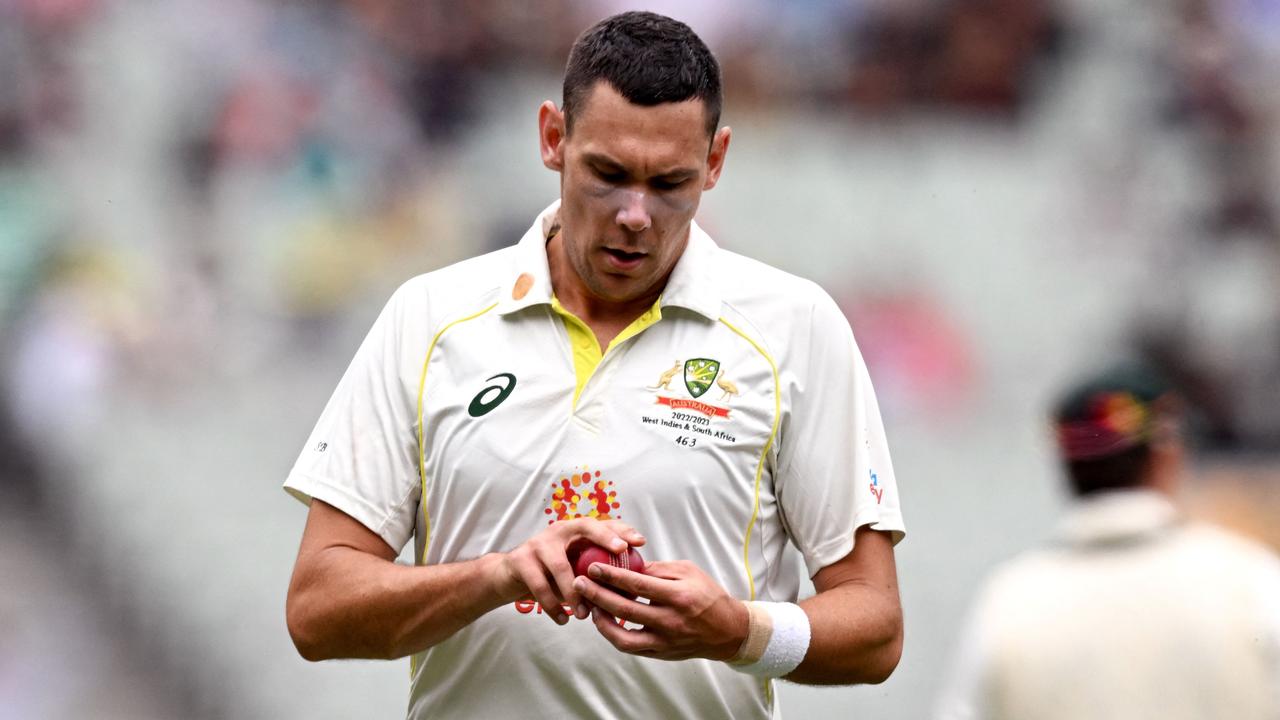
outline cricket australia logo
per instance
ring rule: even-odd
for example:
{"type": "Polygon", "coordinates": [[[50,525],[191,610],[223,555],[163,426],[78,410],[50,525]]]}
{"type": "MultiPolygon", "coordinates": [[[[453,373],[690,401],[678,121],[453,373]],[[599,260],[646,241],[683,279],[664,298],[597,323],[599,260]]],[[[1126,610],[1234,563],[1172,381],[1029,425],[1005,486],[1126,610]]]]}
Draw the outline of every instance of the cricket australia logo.
{"type": "Polygon", "coordinates": [[[720,388],[722,394],[716,399],[723,403],[741,394],[738,387],[724,375],[720,361],[709,358],[695,358],[682,362],[676,360],[671,367],[662,372],[656,384],[647,389],[658,391],[656,402],[678,411],[693,411],[710,418],[729,418],[730,408],[717,406],[700,399],[714,387],[720,388]],[[684,387],[690,397],[675,397],[664,395],[662,391],[679,393],[671,385],[682,370],[684,387]]]}
{"type": "Polygon", "coordinates": [[[709,390],[719,373],[720,367],[719,361],[705,358],[690,359],[684,363],[684,380],[686,388],[694,399],[699,398],[709,390]]]}

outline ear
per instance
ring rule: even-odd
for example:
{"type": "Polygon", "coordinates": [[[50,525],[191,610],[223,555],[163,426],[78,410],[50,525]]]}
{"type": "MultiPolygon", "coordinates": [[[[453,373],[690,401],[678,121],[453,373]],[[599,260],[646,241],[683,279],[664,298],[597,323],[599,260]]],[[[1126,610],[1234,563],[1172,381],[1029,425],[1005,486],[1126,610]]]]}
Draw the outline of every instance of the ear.
{"type": "Polygon", "coordinates": [[[711,190],[717,183],[724,165],[725,159],[731,138],[731,128],[727,126],[719,129],[713,136],[708,156],[708,171],[703,190],[711,190]]]}
{"type": "Polygon", "coordinates": [[[567,135],[564,113],[549,99],[540,106],[538,114],[538,119],[540,146],[541,155],[544,165],[548,168],[561,173],[564,168],[564,145],[567,135]]]}

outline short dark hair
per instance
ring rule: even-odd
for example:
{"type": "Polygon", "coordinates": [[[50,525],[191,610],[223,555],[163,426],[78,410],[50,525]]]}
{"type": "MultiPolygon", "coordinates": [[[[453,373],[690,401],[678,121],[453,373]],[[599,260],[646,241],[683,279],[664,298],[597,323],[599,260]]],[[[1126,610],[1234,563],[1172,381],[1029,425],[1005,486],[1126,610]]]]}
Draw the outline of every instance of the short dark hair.
{"type": "Polygon", "coordinates": [[[1143,485],[1151,458],[1151,445],[1143,444],[1128,449],[1117,454],[1090,460],[1064,460],[1064,467],[1070,487],[1077,496],[1085,496],[1108,491],[1139,488],[1143,485]]]}
{"type": "Polygon", "coordinates": [[[719,123],[722,105],[721,75],[718,63],[706,45],[689,26],[671,18],[651,12],[631,11],[607,17],[581,34],[571,48],[564,77],[563,104],[568,132],[572,128],[574,113],[580,111],[587,97],[598,81],[605,81],[634,105],[648,106],[698,99],[704,103],[707,120],[708,135],[714,135],[719,123]]]}

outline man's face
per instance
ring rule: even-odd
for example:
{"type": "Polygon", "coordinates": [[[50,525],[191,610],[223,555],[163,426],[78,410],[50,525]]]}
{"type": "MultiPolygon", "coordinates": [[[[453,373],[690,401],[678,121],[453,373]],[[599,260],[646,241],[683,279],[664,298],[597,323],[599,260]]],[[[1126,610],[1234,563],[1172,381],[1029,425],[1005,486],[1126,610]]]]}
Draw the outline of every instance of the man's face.
{"type": "Polygon", "coordinates": [[[704,103],[698,99],[649,107],[632,104],[606,82],[599,82],[575,111],[572,134],[564,134],[564,115],[551,103],[544,104],[539,115],[544,164],[561,173],[561,241],[571,266],[589,293],[608,302],[625,302],[647,297],[660,290],[687,244],[689,228],[704,191],[713,187],[718,179],[729,140],[728,127],[708,138],[704,103]]]}

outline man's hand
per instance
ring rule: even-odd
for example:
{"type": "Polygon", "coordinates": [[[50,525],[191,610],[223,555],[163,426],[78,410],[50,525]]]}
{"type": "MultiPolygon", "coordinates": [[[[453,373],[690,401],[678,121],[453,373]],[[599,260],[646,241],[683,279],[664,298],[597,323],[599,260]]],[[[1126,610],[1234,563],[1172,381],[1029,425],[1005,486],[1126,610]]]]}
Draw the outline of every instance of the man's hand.
{"type": "Polygon", "coordinates": [[[500,585],[502,594],[516,600],[531,595],[542,607],[545,614],[561,626],[569,621],[562,605],[573,607],[576,618],[585,619],[590,611],[574,583],[574,572],[566,554],[569,545],[580,540],[594,543],[613,552],[624,552],[628,546],[644,546],[645,538],[632,527],[616,520],[604,521],[585,518],[556,522],[518,547],[502,556],[500,585]]]}
{"type": "Polygon", "coordinates": [[[643,574],[594,562],[589,570],[590,579],[580,578],[575,582],[579,591],[595,607],[591,614],[598,631],[621,652],[666,660],[697,658],[727,660],[737,653],[748,632],[748,612],[744,604],[733,597],[698,567],[687,561],[647,563],[643,574]],[[601,582],[650,600],[648,604],[628,599],[604,587],[601,582]],[[615,618],[643,626],[634,630],[625,629],[615,618]]]}
{"type": "MultiPolygon", "coordinates": [[[[748,610],[695,565],[687,562],[647,562],[644,575],[598,563],[592,564],[588,578],[577,579],[582,596],[596,607],[591,613],[598,631],[619,650],[630,654],[669,660],[696,658],[727,660],[737,653],[748,632],[748,610]],[[649,604],[627,599],[601,586],[605,583],[649,600],[649,604]],[[644,626],[637,630],[628,630],[613,618],[644,626]]],[[[904,636],[891,535],[863,526],[856,531],[854,548],[843,558],[821,569],[813,578],[817,594],[799,603],[811,623],[811,641],[803,663],[786,677],[790,681],[808,684],[881,683],[890,676],[900,659],[904,636]]]]}

